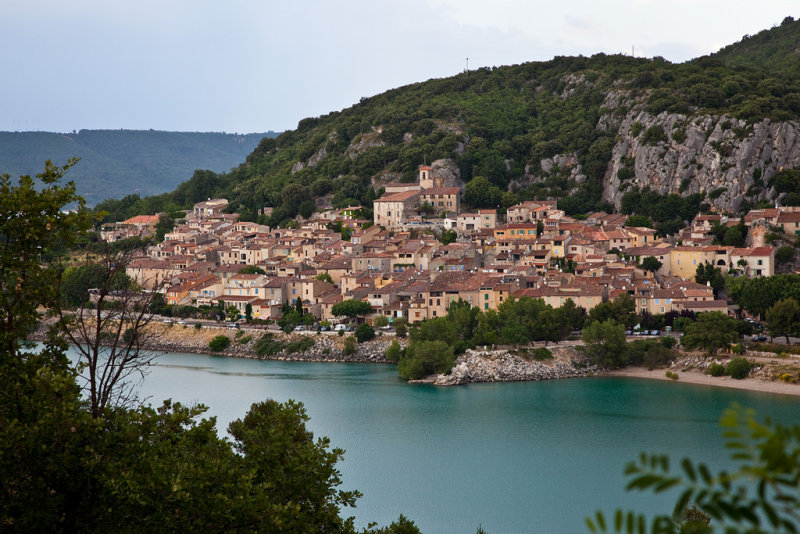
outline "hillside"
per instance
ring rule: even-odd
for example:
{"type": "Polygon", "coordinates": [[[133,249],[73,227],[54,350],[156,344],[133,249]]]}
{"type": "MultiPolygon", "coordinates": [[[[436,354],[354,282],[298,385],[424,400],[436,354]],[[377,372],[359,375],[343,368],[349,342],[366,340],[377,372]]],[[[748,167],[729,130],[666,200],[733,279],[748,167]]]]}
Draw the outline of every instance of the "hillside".
{"type": "Polygon", "coordinates": [[[50,159],[59,164],[74,156],[82,159],[70,172],[69,178],[75,182],[79,192],[91,206],[106,198],[121,197],[129,194],[152,195],[173,190],[182,182],[190,178],[195,169],[209,169],[216,172],[224,172],[239,164],[256,146],[263,137],[278,135],[274,133],[239,135],[235,134],[120,130],[83,130],[72,134],[41,132],[0,132],[0,171],[15,176],[40,172],[46,159],[50,159]]]}
{"type": "Polygon", "coordinates": [[[675,225],[679,213],[711,208],[734,214],[777,200],[800,204],[800,195],[790,195],[796,176],[784,176],[788,169],[800,168],[800,70],[797,66],[800,22],[787,17],[780,26],[747,38],[714,54],[676,65],[662,59],[599,54],[589,57],[557,57],[550,61],[483,69],[394,89],[361,101],[348,109],[300,121],[297,129],[260,142],[243,164],[227,173],[198,173],[168,197],[179,206],[211,196],[226,196],[243,218],[275,225],[318,207],[362,202],[368,207],[388,180],[413,180],[418,166],[427,163],[453,183],[466,185],[465,201],[473,207],[507,207],[521,200],[555,198],[569,214],[615,209],[642,211],[641,192],[650,188],[648,199],[658,201],[664,230],[675,225]],[[275,207],[269,218],[257,214],[263,206],[275,207]]]}

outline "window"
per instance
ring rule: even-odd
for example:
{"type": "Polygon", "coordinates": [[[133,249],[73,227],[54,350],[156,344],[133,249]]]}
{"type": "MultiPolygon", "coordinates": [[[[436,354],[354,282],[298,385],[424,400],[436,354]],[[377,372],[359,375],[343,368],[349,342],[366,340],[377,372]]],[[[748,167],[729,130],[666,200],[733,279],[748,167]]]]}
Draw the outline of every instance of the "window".
{"type": "Polygon", "coordinates": [[[486,301],[487,300],[489,299],[489,296],[487,292],[484,296],[486,301]]]}
{"type": "Polygon", "coordinates": [[[488,303],[485,303],[484,308],[486,310],[490,309],[489,308],[488,303]]]}

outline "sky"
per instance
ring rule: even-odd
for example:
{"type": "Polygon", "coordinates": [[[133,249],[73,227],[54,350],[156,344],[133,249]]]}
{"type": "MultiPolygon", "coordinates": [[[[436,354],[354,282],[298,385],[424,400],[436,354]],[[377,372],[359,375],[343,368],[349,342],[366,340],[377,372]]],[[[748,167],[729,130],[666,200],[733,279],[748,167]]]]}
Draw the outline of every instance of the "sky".
{"type": "Polygon", "coordinates": [[[800,2],[793,0],[437,0],[0,0],[0,131],[70,131],[84,129],[148,129],[178,131],[264,132],[294,129],[299,120],[347,108],[367,97],[404,85],[458,74],[466,69],[548,60],[555,56],[620,52],[643,57],[659,56],[681,63],[778,24],[787,16],[800,17],[800,2]]]}

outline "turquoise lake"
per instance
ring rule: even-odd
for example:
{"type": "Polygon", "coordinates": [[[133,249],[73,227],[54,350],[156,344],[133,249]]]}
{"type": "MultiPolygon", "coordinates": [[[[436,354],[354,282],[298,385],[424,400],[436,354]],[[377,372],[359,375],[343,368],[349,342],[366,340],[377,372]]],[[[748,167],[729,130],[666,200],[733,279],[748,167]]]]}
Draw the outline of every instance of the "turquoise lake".
{"type": "Polygon", "coordinates": [[[358,489],[365,495],[345,515],[354,515],[359,526],[375,521],[384,526],[404,513],[426,533],[474,533],[480,524],[489,533],[587,533],[583,518],[599,509],[609,512],[621,506],[647,512],[670,511],[674,497],[624,492],[623,467],[642,451],[668,453],[676,461],[685,455],[718,467],[729,466],[718,423],[723,410],[735,401],[784,423],[800,423],[800,398],[668,382],[618,378],[592,378],[541,382],[478,384],[449,388],[408,385],[398,379],[394,366],[261,361],[176,353],[160,355],[140,389],[154,406],[166,397],[186,404],[205,403],[224,434],[229,422],[244,415],[251,404],[267,398],[303,401],[311,418],[309,427],[317,435],[329,436],[334,446],[346,449],[345,460],[339,464],[345,489],[358,489]]]}

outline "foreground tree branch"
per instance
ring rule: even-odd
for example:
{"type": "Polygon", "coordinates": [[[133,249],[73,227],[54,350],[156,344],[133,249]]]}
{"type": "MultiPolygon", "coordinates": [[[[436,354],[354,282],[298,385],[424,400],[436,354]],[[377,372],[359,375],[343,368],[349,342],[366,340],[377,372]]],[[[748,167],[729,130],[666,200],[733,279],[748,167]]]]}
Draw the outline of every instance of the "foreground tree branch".
{"type": "Polygon", "coordinates": [[[142,291],[126,274],[126,267],[136,254],[136,250],[116,251],[109,245],[99,254],[87,254],[81,267],[63,272],[61,283],[64,289],[57,310],[59,327],[79,353],[78,371],[83,380],[93,417],[99,417],[108,406],[134,406],[139,400],[136,391],[155,355],[144,349],[149,338],[157,334],[148,327],[154,317],[151,308],[154,296],[164,290],[170,279],[161,280],[149,291],[142,291]],[[70,298],[68,292],[74,290],[80,298],[73,310],[68,308],[70,298]]]}

